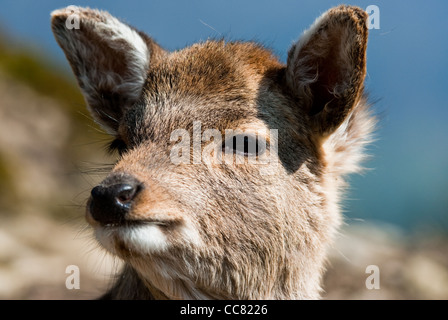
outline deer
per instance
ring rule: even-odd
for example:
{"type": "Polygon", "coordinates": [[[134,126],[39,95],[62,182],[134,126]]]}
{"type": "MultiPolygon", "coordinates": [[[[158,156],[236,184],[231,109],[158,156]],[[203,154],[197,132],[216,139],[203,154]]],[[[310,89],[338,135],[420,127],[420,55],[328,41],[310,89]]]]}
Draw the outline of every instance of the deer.
{"type": "Polygon", "coordinates": [[[118,152],[116,162],[103,181],[92,189],[86,207],[85,218],[101,248],[123,261],[123,266],[110,286],[98,299],[191,299],[286,300],[322,298],[322,279],[327,267],[327,255],[343,221],[340,202],[347,187],[346,175],[361,172],[376,123],[365,89],[367,42],[368,38],[367,13],[356,6],[340,5],[325,12],[290,46],[285,64],[270,50],[257,42],[219,39],[208,39],[174,51],[167,51],[148,35],[102,10],[80,7],[62,8],[51,12],[51,28],[73,71],[92,117],[111,137],[110,149],[118,152]],[[75,18],[79,27],[68,27],[67,20],[75,18]],[[181,155],[183,161],[174,161],[173,155],[181,155]],[[187,133],[179,136],[172,134],[177,130],[187,133]],[[181,140],[191,143],[178,148],[181,140]]]}

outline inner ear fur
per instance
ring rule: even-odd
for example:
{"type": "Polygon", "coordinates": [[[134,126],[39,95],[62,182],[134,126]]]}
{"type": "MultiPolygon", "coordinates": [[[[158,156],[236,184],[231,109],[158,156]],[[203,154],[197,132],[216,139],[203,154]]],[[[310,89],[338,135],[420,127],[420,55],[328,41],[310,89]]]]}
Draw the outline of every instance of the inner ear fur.
{"type": "Polygon", "coordinates": [[[286,78],[288,84],[297,97],[310,118],[310,124],[315,132],[324,137],[335,131],[356,105],[362,95],[366,70],[366,54],[368,33],[367,22],[368,17],[367,13],[358,7],[346,6],[339,6],[328,11],[319,18],[313,24],[290,49],[288,54],[286,78]]]}

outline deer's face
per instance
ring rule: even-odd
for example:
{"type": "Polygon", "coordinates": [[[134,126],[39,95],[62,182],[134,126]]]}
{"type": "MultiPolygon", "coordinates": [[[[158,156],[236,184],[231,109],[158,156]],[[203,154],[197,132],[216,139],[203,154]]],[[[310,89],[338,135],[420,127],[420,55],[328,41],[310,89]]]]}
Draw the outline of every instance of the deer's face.
{"type": "Polygon", "coordinates": [[[295,291],[295,297],[316,297],[324,248],[338,222],[338,214],[329,211],[324,183],[327,166],[323,145],[347,117],[359,99],[364,75],[365,23],[363,14],[353,9],[328,14],[318,27],[290,50],[287,66],[282,64],[268,51],[252,43],[230,43],[209,41],[172,53],[165,52],[147,36],[120,22],[105,12],[78,8],[81,29],[67,30],[62,22],[68,17],[62,10],[53,14],[53,29],[72,66],[94,118],[115,137],[110,147],[120,153],[117,163],[108,177],[92,190],[87,209],[87,219],[101,245],[130,264],[150,286],[170,298],[281,298],[284,292],[295,291]],[[360,62],[346,59],[343,69],[336,66],[344,58],[328,49],[315,57],[312,48],[320,48],[321,42],[334,42],[334,48],[340,46],[338,34],[345,35],[344,41],[358,51],[360,62]],[[328,22],[344,14],[352,19],[346,27],[340,20],[332,31],[328,22]],[[294,283],[297,276],[308,280],[294,283]],[[355,33],[350,39],[343,30],[355,33]]]}
{"type": "MultiPolygon", "coordinates": [[[[136,265],[143,274],[148,268],[175,279],[177,272],[196,278],[228,277],[222,272],[235,272],[243,266],[249,282],[252,270],[267,270],[271,261],[277,261],[279,269],[284,268],[282,260],[286,254],[285,237],[305,241],[307,236],[302,228],[315,219],[309,216],[312,211],[303,207],[311,201],[320,206],[321,196],[314,183],[319,173],[318,152],[310,139],[310,135],[303,127],[303,115],[292,111],[293,100],[282,86],[285,69],[268,52],[246,44],[227,45],[219,42],[199,45],[163,57],[159,63],[150,68],[141,98],[118,119],[116,139],[111,145],[118,148],[121,155],[115,168],[101,184],[93,189],[87,212],[88,220],[93,227],[100,243],[111,252],[136,265]],[[259,65],[250,65],[249,55],[259,55],[259,65]]],[[[282,270],[269,271],[278,273],[282,270]]]]}

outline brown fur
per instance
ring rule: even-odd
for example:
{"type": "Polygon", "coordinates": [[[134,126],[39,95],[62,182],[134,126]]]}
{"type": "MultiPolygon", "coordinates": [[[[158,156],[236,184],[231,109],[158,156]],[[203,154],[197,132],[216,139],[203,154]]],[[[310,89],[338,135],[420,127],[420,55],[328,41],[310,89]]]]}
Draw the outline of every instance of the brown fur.
{"type": "MultiPolygon", "coordinates": [[[[273,54],[256,43],[208,41],[174,52],[166,52],[147,36],[137,31],[147,46],[139,55],[129,55],[129,50],[141,48],[133,44],[134,34],[129,26],[116,24],[108,13],[80,8],[81,30],[67,30],[64,25],[67,14],[63,9],[53,12],[52,28],[72,67],[95,119],[124,145],[119,161],[102,185],[108,186],[131,177],[141,182],[144,188],[133,201],[125,223],[144,222],[152,227],[146,238],[125,227],[106,225],[94,219],[88,209],[87,220],[94,227],[99,243],[125,261],[125,268],[105,298],[114,299],[206,299],[318,299],[326,252],[341,221],[338,204],[344,174],[359,171],[364,149],[375,124],[363,97],[363,84],[366,71],[367,15],[360,8],[341,6],[326,12],[290,49],[287,65],[281,64],[273,54]],[[170,140],[171,133],[178,128],[186,129],[194,140],[194,121],[201,121],[201,133],[208,129],[215,129],[223,134],[226,129],[239,129],[255,133],[278,128],[278,167],[245,162],[241,164],[206,162],[173,165],[169,154],[175,142],[170,140]],[[139,62],[149,63],[137,96],[141,68],[129,66],[139,62]],[[104,21],[109,32],[98,33],[98,21],[104,21]],[[132,35],[112,39],[110,35],[132,35]],[[99,79],[102,74],[111,81],[99,79]]],[[[222,143],[214,140],[199,142],[203,147],[222,143]]]]}

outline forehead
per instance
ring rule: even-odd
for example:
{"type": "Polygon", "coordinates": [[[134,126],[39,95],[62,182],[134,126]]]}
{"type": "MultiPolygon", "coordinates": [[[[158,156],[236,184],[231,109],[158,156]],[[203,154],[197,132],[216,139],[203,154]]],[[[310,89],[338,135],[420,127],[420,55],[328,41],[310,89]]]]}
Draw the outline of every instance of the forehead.
{"type": "Polygon", "coordinates": [[[127,125],[136,133],[135,123],[142,130],[141,134],[154,135],[153,130],[164,131],[173,130],[177,128],[188,128],[192,126],[193,121],[200,121],[203,128],[212,128],[221,129],[234,126],[239,122],[257,118],[260,113],[258,101],[260,95],[261,87],[273,85],[275,78],[284,67],[270,51],[255,43],[241,42],[208,41],[201,44],[197,44],[179,51],[170,53],[156,61],[152,61],[144,88],[142,98],[126,116],[127,125]]]}
{"type": "Polygon", "coordinates": [[[258,81],[269,73],[283,67],[271,52],[254,43],[242,42],[207,41],[201,44],[196,44],[183,50],[170,53],[166,57],[152,63],[149,72],[147,82],[145,86],[149,95],[156,95],[161,92],[180,93],[187,95],[222,95],[226,96],[239,95],[255,90],[258,81]]]}

